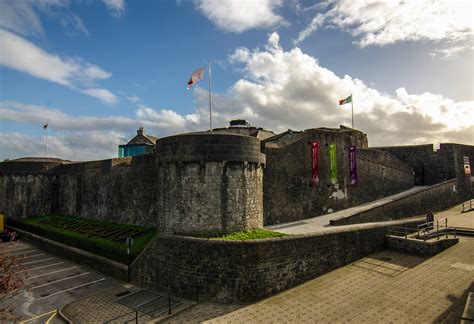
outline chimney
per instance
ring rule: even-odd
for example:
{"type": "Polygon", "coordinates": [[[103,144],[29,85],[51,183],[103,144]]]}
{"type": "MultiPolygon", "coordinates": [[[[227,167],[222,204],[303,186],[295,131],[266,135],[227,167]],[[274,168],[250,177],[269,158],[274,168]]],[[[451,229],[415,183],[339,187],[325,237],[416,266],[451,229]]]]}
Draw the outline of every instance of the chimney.
{"type": "Polygon", "coordinates": [[[139,127],[139,129],[137,131],[137,135],[144,135],[144,131],[143,127],[139,127]]]}

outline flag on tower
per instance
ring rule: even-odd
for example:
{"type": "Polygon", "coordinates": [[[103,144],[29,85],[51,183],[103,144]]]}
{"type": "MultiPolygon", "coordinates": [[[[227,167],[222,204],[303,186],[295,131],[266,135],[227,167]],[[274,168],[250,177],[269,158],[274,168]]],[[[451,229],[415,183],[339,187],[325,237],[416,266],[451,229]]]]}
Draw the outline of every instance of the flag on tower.
{"type": "Polygon", "coordinates": [[[352,93],[351,95],[344,99],[339,100],[339,105],[343,105],[349,103],[353,102],[352,101],[352,93]]]}
{"type": "Polygon", "coordinates": [[[187,85],[187,89],[189,90],[197,81],[203,80],[204,74],[204,69],[202,68],[199,69],[193,72],[191,77],[187,85]]]}

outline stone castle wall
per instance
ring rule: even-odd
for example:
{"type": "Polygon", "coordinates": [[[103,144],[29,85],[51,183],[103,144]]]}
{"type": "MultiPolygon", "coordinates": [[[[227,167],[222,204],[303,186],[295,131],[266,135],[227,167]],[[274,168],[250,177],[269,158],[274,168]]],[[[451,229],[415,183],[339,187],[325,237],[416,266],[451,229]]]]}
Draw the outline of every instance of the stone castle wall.
{"type": "Polygon", "coordinates": [[[416,228],[425,218],[408,221],[395,221],[386,223],[357,225],[349,229],[337,229],[322,233],[288,236],[274,239],[239,241],[225,241],[176,236],[157,236],[132,265],[132,280],[142,285],[192,299],[196,298],[196,291],[199,290],[200,299],[224,302],[245,302],[254,301],[277,293],[290,288],[366,256],[385,247],[385,236],[390,226],[408,226],[416,228]]]}
{"type": "Polygon", "coordinates": [[[287,142],[282,138],[276,142],[264,142],[267,164],[264,174],[264,219],[266,225],[295,221],[312,217],[347,208],[405,190],[413,187],[413,169],[389,153],[381,151],[370,151],[365,149],[367,145],[367,137],[359,131],[346,130],[342,131],[337,130],[311,129],[301,133],[289,134],[287,142]],[[315,186],[311,185],[312,160],[309,142],[319,141],[319,163],[320,183],[315,186]],[[357,186],[351,186],[349,178],[349,148],[352,144],[358,147],[357,158],[357,166],[359,180],[357,186]],[[329,144],[336,144],[338,177],[337,184],[331,183],[329,168],[329,144]]]}
{"type": "Polygon", "coordinates": [[[221,233],[299,220],[310,218],[361,204],[411,188],[416,181],[428,184],[455,178],[458,198],[463,201],[469,197],[469,178],[463,175],[463,155],[474,161],[474,148],[468,145],[442,144],[438,152],[433,152],[433,145],[422,145],[402,147],[367,148],[367,136],[357,130],[320,128],[297,132],[287,132],[261,142],[256,138],[219,132],[184,134],[161,139],[157,142],[155,154],[99,161],[76,163],[54,159],[28,159],[0,163],[0,212],[17,219],[29,216],[56,213],[79,216],[116,222],[155,226],[166,233],[196,234],[221,233]],[[311,151],[309,142],[320,141],[319,164],[320,183],[314,187],[311,183],[311,151]],[[354,187],[349,180],[349,148],[352,144],[357,146],[358,183],[354,187]],[[329,168],[329,147],[335,143],[338,174],[336,183],[331,183],[329,168]]]}
{"type": "Polygon", "coordinates": [[[433,144],[425,145],[400,146],[372,148],[376,150],[382,150],[390,153],[414,168],[416,185],[433,185],[451,179],[457,178],[458,195],[462,201],[469,198],[470,177],[464,174],[464,163],[463,158],[468,156],[470,163],[472,172],[474,165],[474,146],[450,143],[440,144],[440,149],[433,151],[433,144]]]}
{"type": "Polygon", "coordinates": [[[0,163],[0,209],[8,217],[19,219],[30,216],[57,213],[122,223],[129,223],[158,228],[163,233],[206,235],[212,233],[225,233],[263,226],[263,203],[262,180],[265,157],[260,152],[260,143],[258,139],[246,136],[217,134],[189,134],[160,139],[155,154],[128,158],[80,163],[50,164],[46,162],[28,162],[28,166],[15,161],[0,163]],[[37,171],[32,174],[27,174],[30,168],[37,171]]]}

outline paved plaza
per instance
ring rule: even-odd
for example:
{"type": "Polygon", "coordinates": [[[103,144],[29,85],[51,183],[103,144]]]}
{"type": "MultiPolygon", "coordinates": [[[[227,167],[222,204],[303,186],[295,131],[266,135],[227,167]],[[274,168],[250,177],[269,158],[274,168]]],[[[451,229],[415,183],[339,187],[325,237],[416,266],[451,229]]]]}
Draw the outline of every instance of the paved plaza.
{"type": "Polygon", "coordinates": [[[434,322],[451,323],[459,323],[468,292],[474,290],[474,237],[461,237],[458,244],[431,258],[409,255],[387,250],[376,253],[279,294],[250,305],[223,305],[202,303],[169,319],[166,323],[345,323],[430,323],[434,322]]]}
{"type": "Polygon", "coordinates": [[[25,285],[22,289],[13,299],[15,307],[15,315],[21,318],[22,323],[45,323],[49,318],[57,322],[62,322],[57,315],[57,309],[75,300],[117,285],[121,282],[88,267],[57,256],[40,249],[33,245],[20,240],[14,243],[2,243],[2,250],[23,259],[23,263],[26,267],[29,275],[25,285]]]}

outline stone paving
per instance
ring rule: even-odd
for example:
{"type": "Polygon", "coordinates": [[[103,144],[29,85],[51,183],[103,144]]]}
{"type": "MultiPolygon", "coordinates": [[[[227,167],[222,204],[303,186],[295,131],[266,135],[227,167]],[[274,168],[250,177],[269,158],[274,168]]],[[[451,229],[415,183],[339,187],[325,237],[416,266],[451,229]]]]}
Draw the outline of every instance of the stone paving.
{"type": "MultiPolygon", "coordinates": [[[[123,284],[110,289],[89,296],[75,301],[61,308],[59,313],[66,319],[74,323],[117,323],[136,322],[137,318],[139,323],[148,323],[155,322],[171,316],[168,313],[168,300],[166,297],[158,302],[146,304],[149,306],[140,307],[137,314],[134,306],[140,305],[144,304],[156,297],[156,292],[145,290],[132,284],[123,284]]],[[[179,298],[173,297],[171,301],[172,313],[179,312],[192,306],[195,302],[186,301],[179,298]]]]}
{"type": "Polygon", "coordinates": [[[434,215],[435,221],[440,220],[446,218],[448,219],[448,226],[462,228],[470,229],[474,230],[474,209],[468,212],[462,213],[462,204],[459,205],[447,210],[435,213],[434,215]]]}
{"type": "Polygon", "coordinates": [[[207,303],[201,303],[166,320],[162,323],[342,323],[350,322],[355,323],[459,323],[469,290],[474,292],[474,237],[461,237],[458,244],[431,258],[409,255],[387,250],[376,253],[284,292],[250,305],[222,305],[207,303]]]}

